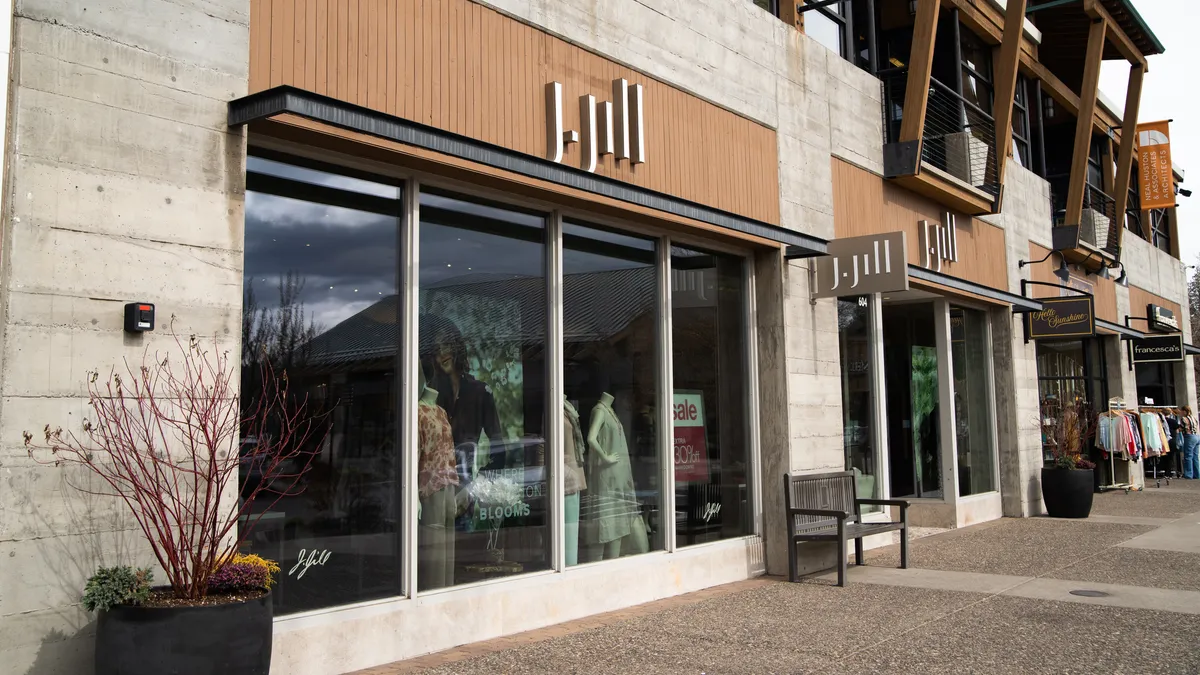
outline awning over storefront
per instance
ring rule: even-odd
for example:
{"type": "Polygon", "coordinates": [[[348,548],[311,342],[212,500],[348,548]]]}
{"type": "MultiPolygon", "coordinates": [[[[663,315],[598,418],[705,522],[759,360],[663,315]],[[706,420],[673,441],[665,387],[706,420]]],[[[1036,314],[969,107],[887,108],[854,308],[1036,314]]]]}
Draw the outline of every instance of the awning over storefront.
{"type": "Polygon", "coordinates": [[[491,144],[290,86],[278,86],[230,101],[228,111],[228,126],[237,127],[283,115],[292,115],[355,132],[374,136],[545,181],[777,242],[806,255],[822,255],[827,244],[819,238],[717,209],[491,144]]]}

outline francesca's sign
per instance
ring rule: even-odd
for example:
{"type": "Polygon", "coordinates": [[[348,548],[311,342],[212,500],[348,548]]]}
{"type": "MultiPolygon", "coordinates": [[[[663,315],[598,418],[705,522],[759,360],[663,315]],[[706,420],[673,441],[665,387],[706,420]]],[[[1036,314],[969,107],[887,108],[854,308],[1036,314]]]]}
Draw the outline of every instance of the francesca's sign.
{"type": "Polygon", "coordinates": [[[703,398],[700,391],[675,390],[673,399],[674,459],[676,480],[706,482],[710,478],[708,469],[703,398]]]}
{"type": "Polygon", "coordinates": [[[564,130],[562,83],[552,82],[546,85],[548,159],[561,164],[566,145],[579,142],[581,149],[581,168],[589,172],[595,172],[600,156],[613,155],[617,161],[627,160],[633,165],[645,163],[644,116],[645,89],[639,84],[630,86],[626,79],[617,79],[612,82],[613,100],[598,103],[594,95],[584,95],[579,98],[581,130],[564,130]]]}
{"type": "Polygon", "coordinates": [[[1138,154],[1139,163],[1140,205],[1143,210],[1174,207],[1175,201],[1168,120],[1137,125],[1139,149],[1138,154]]]}
{"type": "Polygon", "coordinates": [[[906,237],[904,232],[894,232],[888,234],[836,239],[828,243],[827,256],[816,259],[816,279],[812,294],[813,298],[820,298],[902,291],[908,289],[906,237]]]}
{"type": "Polygon", "coordinates": [[[1056,298],[1046,298],[1041,300],[1044,308],[1027,314],[1027,323],[1028,337],[1032,339],[1094,336],[1095,330],[1094,296],[1089,295],[1056,298]]]}
{"type": "Polygon", "coordinates": [[[1136,338],[1132,340],[1133,363],[1172,362],[1183,361],[1185,354],[1182,333],[1172,335],[1154,336],[1142,338],[1136,338]]]}

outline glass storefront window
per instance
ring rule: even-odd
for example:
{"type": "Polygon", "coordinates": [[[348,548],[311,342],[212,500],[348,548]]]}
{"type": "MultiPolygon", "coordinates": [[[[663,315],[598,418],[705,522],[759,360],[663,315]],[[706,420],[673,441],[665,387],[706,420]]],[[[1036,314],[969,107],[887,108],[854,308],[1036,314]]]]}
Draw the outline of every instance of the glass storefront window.
{"type": "MultiPolygon", "coordinates": [[[[838,298],[837,304],[842,381],[843,435],[846,460],[846,469],[855,473],[858,497],[880,499],[882,487],[879,482],[874,439],[874,399],[872,392],[875,365],[872,344],[869,297],[864,296],[838,298]]],[[[865,507],[863,511],[876,510],[880,507],[865,507]]]]}
{"type": "Polygon", "coordinates": [[[661,550],[664,546],[661,504],[661,456],[657,433],[659,379],[657,242],[569,222],[563,228],[564,451],[566,565],[661,550]]]}
{"type": "Polygon", "coordinates": [[[1176,401],[1175,363],[1143,363],[1135,364],[1137,389],[1137,405],[1174,406],[1176,401]]]}
{"type": "MultiPolygon", "coordinates": [[[[1080,402],[1095,410],[1103,409],[1107,404],[1106,358],[1100,337],[1083,340],[1051,341],[1042,340],[1037,342],[1039,410],[1080,402]]],[[[1048,464],[1053,461],[1050,445],[1043,444],[1043,461],[1048,464]]]]}
{"type": "Polygon", "coordinates": [[[950,311],[952,356],[959,491],[961,497],[995,490],[992,417],[988,367],[991,354],[988,342],[986,313],[971,309],[952,307],[950,311]]]}
{"type": "MultiPolygon", "coordinates": [[[[552,568],[552,529],[561,526],[567,566],[665,549],[672,526],[679,546],[752,534],[747,263],[739,256],[674,246],[669,265],[660,262],[660,240],[569,220],[561,225],[563,401],[550,401],[551,259],[550,216],[434,189],[420,189],[415,308],[401,294],[403,183],[255,149],[247,162],[242,387],[253,392],[259,359],[269,359],[326,426],[313,467],[299,487],[277,501],[265,499],[250,512],[259,525],[246,546],[284,567],[274,601],[280,615],[402,595],[403,452],[411,452],[416,510],[406,516],[416,535],[416,591],[421,592],[552,568]],[[415,319],[416,378],[411,391],[401,389],[405,316],[415,319]],[[566,496],[563,514],[551,512],[551,480],[561,468],[566,496]],[[668,404],[673,414],[673,446],[669,455],[660,421],[668,404]],[[665,334],[663,281],[670,274],[672,331],[665,334]],[[563,443],[547,441],[553,414],[563,418],[563,443]],[[662,378],[668,353],[675,363],[670,401],[662,378]],[[403,405],[415,407],[415,429],[402,430],[403,405]],[[674,489],[676,509],[664,513],[664,491],[674,489]]],[[[871,481],[870,446],[854,456],[871,481]]],[[[874,484],[862,494],[879,495],[874,484]]]]}
{"type": "Polygon", "coordinates": [[[546,230],[543,216],[422,190],[420,207],[419,332],[420,393],[418,404],[419,441],[418,490],[420,498],[418,590],[426,590],[550,568],[548,467],[545,433],[547,375],[545,357],[547,325],[546,230]]]}
{"type": "Polygon", "coordinates": [[[752,533],[749,438],[746,423],[748,389],[746,381],[747,346],[744,259],[737,256],[673,247],[671,251],[673,400],[677,545],[682,546],[752,533]]]}
{"type": "MultiPolygon", "coordinates": [[[[310,411],[320,415],[326,427],[316,458],[301,483],[279,498],[265,490],[249,516],[258,522],[248,542],[251,551],[279,562],[281,569],[273,600],[278,615],[400,594],[400,431],[396,377],[401,303],[397,292],[399,220],[401,191],[400,186],[251,156],[247,160],[245,231],[242,390],[255,391],[259,359],[266,359],[289,379],[293,393],[307,396],[310,411]]],[[[242,465],[242,481],[254,481],[257,467],[242,465]]],[[[257,441],[250,436],[240,440],[244,449],[257,441]]],[[[242,405],[255,404],[248,395],[242,405]]]]}
{"type": "Polygon", "coordinates": [[[888,448],[891,498],[941,498],[943,494],[940,443],[940,415],[935,310],[932,302],[886,304],[882,307],[886,389],[888,408],[888,448]]]}

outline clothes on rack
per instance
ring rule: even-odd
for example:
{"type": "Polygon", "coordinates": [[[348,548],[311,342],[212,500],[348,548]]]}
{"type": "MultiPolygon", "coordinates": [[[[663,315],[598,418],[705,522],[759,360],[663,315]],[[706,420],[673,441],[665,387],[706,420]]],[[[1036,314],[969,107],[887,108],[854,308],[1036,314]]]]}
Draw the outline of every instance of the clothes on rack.
{"type": "Polygon", "coordinates": [[[1133,411],[1110,411],[1098,415],[1097,423],[1096,446],[1108,455],[1112,455],[1136,461],[1140,459],[1144,450],[1140,418],[1133,411]]]}
{"type": "Polygon", "coordinates": [[[1141,411],[1138,416],[1140,421],[1142,435],[1145,440],[1145,457],[1156,457],[1166,454],[1170,451],[1169,438],[1166,431],[1167,426],[1165,416],[1159,412],[1141,411]]]}

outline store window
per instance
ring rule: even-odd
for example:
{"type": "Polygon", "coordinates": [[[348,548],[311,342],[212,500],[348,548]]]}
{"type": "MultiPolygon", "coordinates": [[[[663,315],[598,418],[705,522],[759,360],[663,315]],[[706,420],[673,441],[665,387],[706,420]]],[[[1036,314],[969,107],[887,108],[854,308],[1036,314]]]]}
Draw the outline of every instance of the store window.
{"type": "MultiPolygon", "coordinates": [[[[1080,403],[1095,411],[1106,408],[1108,397],[1106,374],[1107,364],[1101,337],[1082,340],[1060,341],[1037,341],[1039,409],[1044,410],[1080,403]]],[[[1050,446],[1043,444],[1044,461],[1048,464],[1053,461],[1050,446]]]]}
{"type": "Polygon", "coordinates": [[[423,189],[420,200],[419,343],[418,421],[420,427],[418,457],[420,508],[418,590],[425,590],[546,569],[550,566],[549,507],[547,457],[556,450],[546,444],[547,383],[546,356],[547,311],[546,226],[541,215],[423,189]]]}
{"type": "MultiPolygon", "coordinates": [[[[253,552],[280,562],[281,571],[273,600],[278,615],[400,594],[400,430],[396,381],[400,306],[397,285],[401,187],[397,184],[255,156],[248,157],[245,232],[242,391],[255,392],[259,361],[264,358],[289,379],[292,393],[308,396],[308,408],[325,424],[310,470],[296,486],[278,486],[284,497],[264,491],[250,508],[255,527],[248,544],[253,552]]],[[[242,481],[255,482],[258,467],[242,465],[242,481]]],[[[243,449],[257,442],[250,437],[241,439],[243,449]]],[[[253,396],[246,395],[242,405],[254,405],[253,396]]]]}
{"type": "Polygon", "coordinates": [[[563,226],[563,272],[564,428],[565,540],[567,565],[637,554],[664,548],[661,503],[662,464],[657,429],[659,386],[658,330],[659,306],[656,241],[631,236],[596,227],[567,222],[563,226]]]}
{"type": "Polygon", "coordinates": [[[875,423],[873,385],[875,367],[871,323],[871,303],[867,296],[838,298],[837,304],[842,385],[843,437],[847,470],[855,473],[858,497],[863,498],[882,498],[882,486],[879,481],[875,440],[875,423]]]}
{"type": "Polygon", "coordinates": [[[990,364],[991,355],[986,312],[952,306],[950,312],[955,421],[959,488],[960,496],[974,495],[995,490],[995,453],[992,411],[990,364]]]}
{"type": "Polygon", "coordinates": [[[751,462],[747,424],[747,346],[745,264],[742,257],[675,246],[671,251],[672,329],[674,437],[677,546],[681,546],[751,534],[750,486],[751,462]]]}
{"type": "Polygon", "coordinates": [[[943,497],[939,392],[939,358],[936,333],[939,313],[932,302],[905,302],[884,305],[882,309],[885,377],[886,384],[890,494],[891,498],[939,498],[943,497]]]}
{"type": "Polygon", "coordinates": [[[1164,363],[1144,363],[1136,364],[1137,403],[1141,405],[1176,406],[1176,392],[1175,363],[1162,362],[1164,363]]]}

